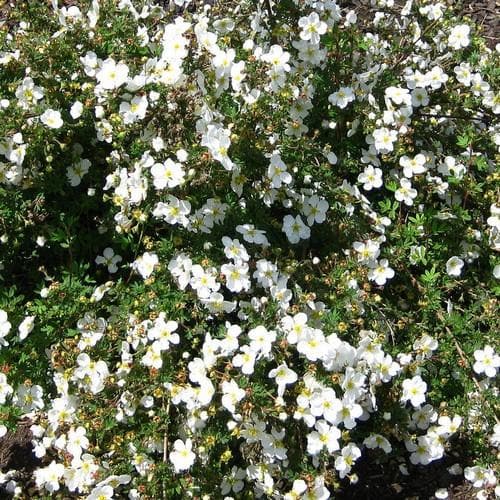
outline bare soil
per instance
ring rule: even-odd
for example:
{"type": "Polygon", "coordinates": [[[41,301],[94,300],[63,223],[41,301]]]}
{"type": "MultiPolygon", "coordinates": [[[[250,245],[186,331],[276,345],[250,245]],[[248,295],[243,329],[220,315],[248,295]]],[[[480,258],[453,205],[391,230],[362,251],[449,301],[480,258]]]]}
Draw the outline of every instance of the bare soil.
{"type": "Polygon", "coordinates": [[[33,436],[30,430],[31,421],[27,420],[23,420],[18,425],[14,432],[9,431],[6,435],[0,438],[0,471],[5,472],[12,470],[30,472],[36,468],[40,461],[34,456],[32,442],[33,436]]]}
{"type": "Polygon", "coordinates": [[[426,466],[407,466],[408,475],[402,474],[399,468],[400,462],[390,459],[381,464],[381,453],[370,450],[364,450],[362,458],[358,462],[353,470],[359,477],[359,482],[353,485],[346,481],[341,489],[335,492],[332,496],[337,500],[427,500],[433,498],[437,489],[444,488],[449,492],[448,500],[470,500],[475,498],[475,490],[470,483],[465,481],[463,475],[451,475],[447,469],[457,462],[463,464],[464,457],[449,455],[426,466]]]}

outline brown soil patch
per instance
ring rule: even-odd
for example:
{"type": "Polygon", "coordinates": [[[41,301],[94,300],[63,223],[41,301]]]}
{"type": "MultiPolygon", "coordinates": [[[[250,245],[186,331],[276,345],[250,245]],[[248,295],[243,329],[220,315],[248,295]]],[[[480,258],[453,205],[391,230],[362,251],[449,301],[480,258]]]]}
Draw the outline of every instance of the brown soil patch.
{"type": "Polygon", "coordinates": [[[381,452],[365,450],[353,470],[359,477],[358,483],[351,485],[347,480],[342,484],[342,488],[335,492],[335,500],[427,500],[434,497],[436,490],[444,488],[449,492],[448,500],[470,500],[475,498],[476,489],[464,479],[463,475],[451,475],[447,469],[458,461],[463,467],[464,457],[448,455],[437,461],[425,466],[419,466],[407,465],[408,475],[403,475],[399,468],[401,462],[381,456],[381,452]]]}
{"type": "Polygon", "coordinates": [[[482,34],[486,40],[488,45],[492,50],[500,41],[500,0],[474,0],[472,1],[463,1],[460,11],[461,15],[465,15],[471,17],[482,29],[482,34]]]}
{"type": "Polygon", "coordinates": [[[26,472],[31,472],[39,465],[39,461],[33,453],[33,446],[31,442],[33,436],[30,430],[31,420],[20,421],[14,433],[10,431],[0,439],[0,471],[5,472],[12,470],[16,470],[26,472]]]}

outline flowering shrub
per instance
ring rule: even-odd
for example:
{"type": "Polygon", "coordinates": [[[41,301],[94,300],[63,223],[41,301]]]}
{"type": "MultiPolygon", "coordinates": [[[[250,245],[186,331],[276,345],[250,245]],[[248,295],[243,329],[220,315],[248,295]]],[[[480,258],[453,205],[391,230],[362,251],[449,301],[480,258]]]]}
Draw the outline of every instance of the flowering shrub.
{"type": "Polygon", "coordinates": [[[30,423],[34,461],[23,471],[4,468],[0,481],[5,493],[52,498],[332,498],[363,478],[356,467],[363,461],[398,464],[402,472],[453,456],[452,472],[464,475],[484,499],[496,484],[495,455],[499,445],[495,380],[499,368],[498,323],[500,220],[498,157],[500,150],[498,52],[485,47],[478,27],[438,2],[373,0],[361,18],[345,3],[328,0],[228,1],[81,0],[70,6],[54,1],[12,4],[0,33],[0,224],[1,228],[0,373],[1,434],[13,433],[21,421],[30,423]]]}

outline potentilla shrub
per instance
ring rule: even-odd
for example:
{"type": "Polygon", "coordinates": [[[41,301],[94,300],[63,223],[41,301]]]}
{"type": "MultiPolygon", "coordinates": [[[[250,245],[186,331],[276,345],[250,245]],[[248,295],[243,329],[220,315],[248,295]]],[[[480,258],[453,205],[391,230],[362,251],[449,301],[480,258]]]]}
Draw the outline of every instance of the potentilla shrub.
{"type": "Polygon", "coordinates": [[[64,1],[8,4],[0,34],[0,205],[2,288],[0,307],[0,430],[8,439],[21,424],[31,427],[33,460],[16,471],[6,463],[0,481],[6,493],[44,498],[335,498],[339,489],[349,496],[349,484],[364,480],[358,462],[394,464],[404,472],[452,456],[452,474],[464,474],[483,498],[495,487],[497,373],[500,222],[498,155],[500,149],[498,51],[486,48],[478,27],[438,2],[373,0],[359,10],[331,0],[235,1],[64,1]]]}

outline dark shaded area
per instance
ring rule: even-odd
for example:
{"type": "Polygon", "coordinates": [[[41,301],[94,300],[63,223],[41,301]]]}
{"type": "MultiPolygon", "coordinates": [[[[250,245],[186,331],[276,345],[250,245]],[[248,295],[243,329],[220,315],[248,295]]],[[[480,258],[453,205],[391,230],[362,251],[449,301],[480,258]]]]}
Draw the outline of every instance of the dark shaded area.
{"type": "Polygon", "coordinates": [[[475,498],[476,489],[464,479],[463,475],[451,475],[447,469],[457,462],[463,464],[463,457],[450,455],[425,466],[417,466],[407,465],[409,475],[403,475],[399,468],[400,462],[390,459],[384,462],[376,459],[381,457],[380,452],[365,449],[353,470],[359,477],[359,482],[353,485],[346,480],[340,489],[335,492],[335,500],[425,500],[433,498],[435,492],[440,488],[446,488],[449,493],[448,500],[469,500],[475,498]]]}
{"type": "Polygon", "coordinates": [[[24,420],[19,423],[14,432],[10,431],[0,439],[0,471],[5,472],[12,470],[17,470],[23,472],[30,472],[40,465],[40,460],[33,454],[33,446],[31,442],[33,438],[30,428],[32,422],[28,420],[24,420]]]}

